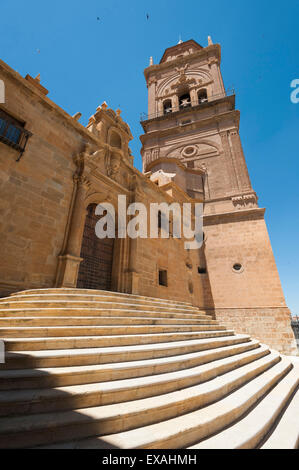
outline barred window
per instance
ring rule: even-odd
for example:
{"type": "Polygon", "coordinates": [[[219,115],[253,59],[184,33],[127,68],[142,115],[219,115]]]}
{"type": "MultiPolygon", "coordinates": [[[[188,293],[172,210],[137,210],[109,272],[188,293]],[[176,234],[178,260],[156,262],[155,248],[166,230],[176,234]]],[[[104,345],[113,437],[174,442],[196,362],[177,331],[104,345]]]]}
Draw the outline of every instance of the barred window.
{"type": "Polygon", "coordinates": [[[0,110],[0,141],[20,151],[19,160],[23,153],[28,139],[32,134],[24,128],[24,123],[17,120],[1,109],[0,110]]]}

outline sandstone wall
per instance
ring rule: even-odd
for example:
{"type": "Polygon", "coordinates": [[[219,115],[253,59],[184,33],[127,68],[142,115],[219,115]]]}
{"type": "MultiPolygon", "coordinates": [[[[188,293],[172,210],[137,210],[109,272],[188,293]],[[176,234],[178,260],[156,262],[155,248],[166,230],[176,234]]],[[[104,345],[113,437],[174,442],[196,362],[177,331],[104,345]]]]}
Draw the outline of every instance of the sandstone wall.
{"type": "Polygon", "coordinates": [[[4,80],[6,89],[6,101],[2,108],[18,120],[25,122],[25,128],[33,134],[28,142],[26,150],[20,161],[15,162],[19,155],[18,151],[0,142],[0,211],[1,219],[0,248],[0,292],[23,289],[29,287],[52,287],[55,280],[57,264],[57,257],[62,247],[73,188],[73,175],[75,166],[71,156],[81,149],[84,137],[70,122],[71,118],[47,98],[42,96],[33,86],[1,62],[0,67],[0,78],[4,80]]]}

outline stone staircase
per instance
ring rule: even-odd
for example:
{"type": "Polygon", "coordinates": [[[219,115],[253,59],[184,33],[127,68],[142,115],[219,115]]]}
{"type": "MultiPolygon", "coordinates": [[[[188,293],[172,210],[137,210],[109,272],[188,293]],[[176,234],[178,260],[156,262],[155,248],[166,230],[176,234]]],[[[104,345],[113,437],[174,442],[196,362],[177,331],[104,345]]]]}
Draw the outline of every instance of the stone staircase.
{"type": "Polygon", "coordinates": [[[205,312],[187,303],[110,292],[79,289],[42,289],[20,292],[0,300],[0,337],[5,339],[6,363],[0,365],[0,448],[96,448],[101,449],[124,448],[189,448],[193,449],[236,448],[297,448],[299,432],[299,364],[295,365],[287,358],[245,335],[236,334],[220,325],[205,312]]]}

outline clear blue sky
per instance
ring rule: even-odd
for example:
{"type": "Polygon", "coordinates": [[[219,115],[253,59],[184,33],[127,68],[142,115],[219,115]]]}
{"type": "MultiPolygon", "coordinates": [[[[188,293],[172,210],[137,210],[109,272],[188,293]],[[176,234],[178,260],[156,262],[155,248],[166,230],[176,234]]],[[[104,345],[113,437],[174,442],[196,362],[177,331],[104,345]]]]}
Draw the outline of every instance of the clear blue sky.
{"type": "Polygon", "coordinates": [[[2,59],[24,76],[27,72],[33,76],[41,73],[42,84],[50,90],[49,97],[69,113],[82,112],[81,123],[86,124],[89,117],[104,100],[114,109],[120,107],[123,111],[122,117],[130,124],[134,139],[131,145],[137,168],[141,168],[139,136],[142,132],[139,122],[140,113],[147,109],[147,92],[143,72],[152,55],[155,63],[159,62],[165,48],[177,44],[180,34],[183,40],[193,39],[206,47],[208,35],[222,46],[222,70],[226,88],[234,85],[236,92],[236,104],[241,113],[241,136],[253,186],[260,198],[260,205],[267,208],[266,217],[272,244],[288,304],[294,314],[299,314],[298,195],[299,180],[298,129],[299,106],[290,102],[290,82],[299,76],[299,44],[298,33],[299,1],[291,0],[286,3],[264,0],[239,1],[151,0],[128,1],[114,0],[100,1],[92,0],[38,1],[34,0],[7,2],[2,0],[0,38],[2,59]]]}

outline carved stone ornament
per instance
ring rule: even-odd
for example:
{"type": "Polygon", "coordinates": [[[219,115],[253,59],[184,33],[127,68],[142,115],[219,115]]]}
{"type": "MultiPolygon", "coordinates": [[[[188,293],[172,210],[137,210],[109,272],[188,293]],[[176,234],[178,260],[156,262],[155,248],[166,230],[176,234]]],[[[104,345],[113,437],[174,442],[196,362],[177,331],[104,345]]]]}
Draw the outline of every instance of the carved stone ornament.
{"type": "Polygon", "coordinates": [[[78,177],[83,175],[86,170],[86,164],[94,163],[95,166],[96,164],[103,155],[104,149],[99,149],[94,152],[92,152],[92,145],[88,143],[87,143],[83,151],[75,155],[73,158],[77,168],[75,173],[78,177]]]}
{"type": "Polygon", "coordinates": [[[106,153],[105,160],[105,164],[107,172],[107,174],[110,178],[115,179],[119,173],[121,161],[121,156],[120,154],[116,152],[112,152],[108,149],[106,153]]]}
{"type": "Polygon", "coordinates": [[[251,193],[249,194],[236,196],[232,198],[233,205],[237,208],[243,208],[247,206],[252,207],[256,207],[257,205],[258,199],[256,194],[255,193],[251,193]]]}

